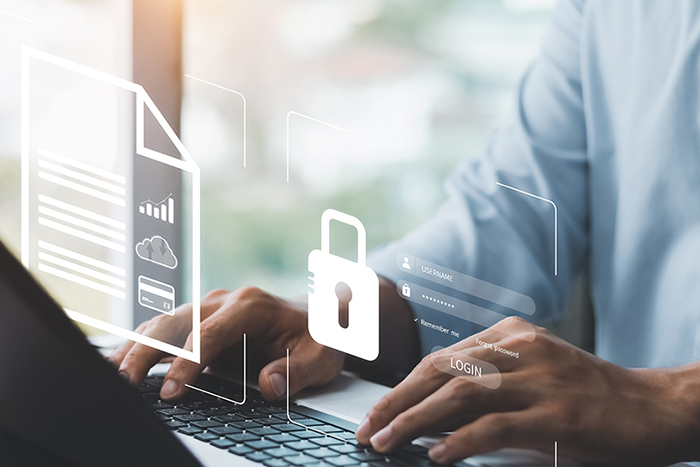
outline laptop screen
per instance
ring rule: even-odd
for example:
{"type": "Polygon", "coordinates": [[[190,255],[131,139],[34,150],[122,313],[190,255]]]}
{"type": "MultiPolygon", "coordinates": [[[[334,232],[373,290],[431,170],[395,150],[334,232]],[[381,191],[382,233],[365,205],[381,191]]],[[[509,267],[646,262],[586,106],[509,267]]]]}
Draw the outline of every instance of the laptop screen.
{"type": "Polygon", "coordinates": [[[195,466],[199,464],[192,456],[158,421],[138,400],[138,396],[97,351],[90,346],[80,331],[5,247],[0,243],[0,378],[0,433],[19,439],[41,451],[76,465],[92,466],[97,465],[131,466],[142,465],[195,466]]]}

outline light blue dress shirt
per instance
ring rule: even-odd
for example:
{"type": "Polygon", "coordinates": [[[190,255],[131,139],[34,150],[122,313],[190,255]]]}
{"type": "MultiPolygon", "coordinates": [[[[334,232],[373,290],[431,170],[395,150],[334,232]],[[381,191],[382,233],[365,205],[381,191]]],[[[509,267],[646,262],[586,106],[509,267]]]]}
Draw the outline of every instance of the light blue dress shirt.
{"type": "MultiPolygon", "coordinates": [[[[650,0],[626,1],[594,0],[590,1],[563,1],[555,8],[541,54],[527,70],[517,90],[516,105],[509,119],[491,136],[480,160],[461,163],[446,181],[447,200],[434,217],[402,239],[374,251],[368,262],[377,272],[395,280],[411,280],[396,264],[396,255],[401,251],[531,296],[538,306],[534,316],[520,315],[537,323],[546,323],[563,311],[574,280],[585,271],[590,271],[596,322],[596,355],[620,365],[635,367],[677,366],[700,358],[700,2],[693,0],[650,0]],[[549,203],[500,187],[497,181],[555,202],[558,213],[558,274],[554,276],[554,209],[549,203]]],[[[422,306],[413,307],[417,317],[460,330],[462,338],[483,328],[474,324],[422,306]]],[[[435,345],[448,345],[459,340],[419,326],[424,354],[435,345]]]]}

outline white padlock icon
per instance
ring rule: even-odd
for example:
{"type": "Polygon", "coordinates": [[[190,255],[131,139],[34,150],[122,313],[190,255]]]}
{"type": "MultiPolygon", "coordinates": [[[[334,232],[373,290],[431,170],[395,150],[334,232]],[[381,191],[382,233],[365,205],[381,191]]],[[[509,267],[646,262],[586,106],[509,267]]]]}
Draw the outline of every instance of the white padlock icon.
{"type": "Polygon", "coordinates": [[[318,343],[369,361],[375,360],[379,354],[379,282],[376,273],[366,265],[366,231],[359,219],[331,208],[322,213],[322,243],[321,250],[314,250],[309,254],[308,261],[311,284],[308,296],[308,326],[311,337],[318,343]],[[330,253],[330,220],[335,220],[356,228],[358,237],[358,261],[354,262],[330,253]],[[336,294],[336,286],[341,283],[347,284],[351,292],[346,323],[341,323],[339,307],[341,302],[336,294]]]}
{"type": "Polygon", "coordinates": [[[411,289],[409,285],[410,284],[404,283],[402,287],[402,295],[409,298],[411,297],[411,289]]]}

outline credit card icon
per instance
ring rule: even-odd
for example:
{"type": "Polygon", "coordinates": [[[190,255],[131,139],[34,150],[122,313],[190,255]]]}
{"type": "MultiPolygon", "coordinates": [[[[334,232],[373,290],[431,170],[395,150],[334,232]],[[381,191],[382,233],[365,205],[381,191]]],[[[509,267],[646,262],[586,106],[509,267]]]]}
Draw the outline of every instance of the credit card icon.
{"type": "Polygon", "coordinates": [[[174,314],[175,302],[175,290],[172,286],[145,276],[138,276],[138,301],[141,306],[172,316],[174,314]]]}

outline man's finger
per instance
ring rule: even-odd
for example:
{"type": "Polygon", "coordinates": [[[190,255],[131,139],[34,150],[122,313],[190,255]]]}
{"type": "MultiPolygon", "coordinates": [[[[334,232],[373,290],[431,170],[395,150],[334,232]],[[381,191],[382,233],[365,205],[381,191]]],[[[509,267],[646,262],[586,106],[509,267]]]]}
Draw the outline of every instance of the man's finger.
{"type": "Polygon", "coordinates": [[[437,390],[453,377],[439,370],[433,365],[430,355],[422,360],[408,376],[391,391],[382,398],[369,412],[356,431],[356,439],[363,444],[370,444],[370,438],[386,426],[398,415],[418,403],[437,390]]]}
{"type": "MultiPolygon", "coordinates": [[[[137,328],[144,337],[161,342],[177,342],[185,338],[182,334],[183,323],[190,322],[192,314],[192,305],[184,305],[178,308],[173,316],[164,315],[156,317],[142,324],[137,328]]],[[[144,344],[131,342],[119,366],[119,372],[133,384],[141,384],[151,368],[163,358],[167,353],[144,344]]]]}
{"type": "Polygon", "coordinates": [[[541,416],[534,410],[527,410],[516,412],[492,413],[484,416],[456,431],[437,444],[430,450],[429,455],[434,462],[447,464],[476,455],[490,452],[508,447],[520,447],[531,446],[537,436],[542,436],[542,430],[545,425],[541,416]]]}
{"type": "MultiPolygon", "coordinates": [[[[125,342],[110,354],[107,360],[117,368],[120,367],[122,362],[135,343],[133,340],[128,340],[125,342]]],[[[140,324],[135,331],[138,334],[143,334],[149,322],[147,321],[140,324]]]]}
{"type": "MultiPolygon", "coordinates": [[[[296,394],[304,388],[323,385],[334,379],[342,369],[344,357],[341,353],[318,345],[306,345],[312,341],[308,340],[307,342],[299,345],[290,351],[289,364],[289,389],[290,395],[296,394]]],[[[269,400],[278,400],[284,398],[287,392],[287,358],[286,356],[270,363],[261,370],[259,377],[259,387],[264,397],[269,400]]]]}
{"type": "Polygon", "coordinates": [[[424,400],[400,414],[384,428],[373,436],[370,440],[373,448],[381,452],[391,451],[426,433],[441,431],[482,415],[492,412],[500,412],[521,409],[525,404],[521,403],[514,395],[511,389],[512,384],[508,380],[497,389],[491,389],[464,378],[460,377],[452,379],[424,400]]]}
{"type": "MultiPolygon", "coordinates": [[[[269,320],[264,315],[269,311],[263,307],[251,310],[247,303],[249,299],[243,298],[230,302],[223,303],[221,308],[203,321],[200,330],[200,364],[183,358],[176,358],[165,376],[163,385],[161,389],[161,398],[168,400],[178,399],[189,391],[185,384],[194,384],[201,372],[225,349],[241,341],[243,333],[247,334],[248,339],[254,338],[264,331],[269,320]]],[[[192,350],[193,346],[193,336],[191,332],[184,347],[192,350]]],[[[251,291],[246,293],[256,293],[251,291]]]]}
{"type": "Polygon", "coordinates": [[[134,385],[138,385],[142,383],[151,368],[161,360],[165,353],[161,351],[140,343],[134,343],[129,351],[124,358],[119,368],[119,374],[127,378],[130,383],[134,385]]]}

